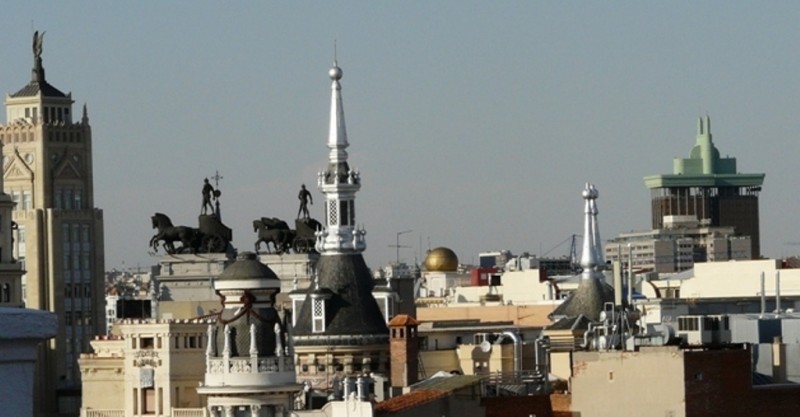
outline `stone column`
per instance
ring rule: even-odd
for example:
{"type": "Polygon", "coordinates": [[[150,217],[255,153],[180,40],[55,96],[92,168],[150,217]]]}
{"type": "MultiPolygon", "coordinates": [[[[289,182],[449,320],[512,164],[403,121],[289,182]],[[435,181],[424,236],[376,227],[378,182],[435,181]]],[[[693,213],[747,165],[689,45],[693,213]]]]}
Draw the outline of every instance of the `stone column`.
{"type": "Polygon", "coordinates": [[[251,417],[259,417],[259,414],[262,406],[258,404],[253,404],[255,405],[251,405],[251,417]]]}
{"type": "Polygon", "coordinates": [[[224,406],[225,417],[235,417],[235,408],[232,406],[224,406]]]}
{"type": "Polygon", "coordinates": [[[0,385],[0,399],[2,399],[2,415],[29,417],[33,416],[33,381],[39,343],[56,336],[58,326],[56,314],[44,311],[16,308],[0,308],[0,342],[0,381],[6,381],[0,385]]]}

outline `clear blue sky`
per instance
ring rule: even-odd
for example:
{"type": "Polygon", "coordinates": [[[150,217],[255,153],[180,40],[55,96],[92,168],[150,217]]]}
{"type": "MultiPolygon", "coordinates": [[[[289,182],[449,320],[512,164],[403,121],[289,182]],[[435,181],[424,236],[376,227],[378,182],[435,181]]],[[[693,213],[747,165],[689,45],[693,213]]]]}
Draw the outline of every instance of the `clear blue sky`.
{"type": "MultiPolygon", "coordinates": [[[[362,170],[363,187],[357,198],[357,220],[368,229],[366,259],[373,268],[395,259],[396,232],[414,229],[402,237],[401,259],[422,258],[428,246],[450,246],[464,262],[476,261],[479,251],[503,249],[543,254],[582,228],[582,186],[588,180],[599,188],[600,230],[606,240],[621,232],[649,228],[649,194],[641,177],[671,172],[673,157],[686,157],[694,143],[697,116],[711,115],[715,143],[723,155],[737,156],[739,171],[767,173],[761,199],[762,248],[766,256],[796,255],[800,247],[785,244],[799,241],[797,180],[800,149],[800,51],[800,4],[793,2],[420,2],[22,2],[5,4],[0,19],[0,91],[11,94],[30,80],[32,28],[45,31],[44,60],[48,81],[64,91],[72,91],[77,107],[87,101],[94,137],[95,202],[105,212],[106,268],[147,266],[158,262],[147,253],[152,213],[165,212],[178,224],[197,225],[202,179],[220,170],[224,221],[234,229],[234,245],[240,250],[251,250],[255,238],[250,221],[266,215],[292,220],[297,210],[297,191],[304,182],[315,194],[311,214],[320,219],[322,196],[315,187],[316,172],[326,166],[330,67],[337,38],[352,165],[362,170]]],[[[549,254],[565,256],[566,244],[549,254]]]]}

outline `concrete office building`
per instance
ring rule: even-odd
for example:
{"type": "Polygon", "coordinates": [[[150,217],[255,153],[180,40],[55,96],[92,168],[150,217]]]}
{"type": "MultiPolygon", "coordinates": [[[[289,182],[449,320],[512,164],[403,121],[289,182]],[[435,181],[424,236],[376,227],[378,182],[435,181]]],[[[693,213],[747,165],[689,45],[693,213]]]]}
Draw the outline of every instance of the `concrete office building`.
{"type": "Polygon", "coordinates": [[[72,93],[65,94],[46,81],[42,60],[42,35],[34,34],[34,63],[30,82],[5,99],[7,124],[0,126],[0,141],[3,145],[3,167],[4,189],[16,204],[12,217],[18,226],[15,237],[17,258],[23,265],[23,299],[26,307],[56,312],[61,318],[57,336],[42,347],[37,370],[37,398],[34,402],[44,414],[54,412],[58,404],[70,401],[56,398],[57,388],[64,393],[80,386],[77,359],[81,352],[88,352],[90,339],[104,327],[103,248],[103,212],[94,207],[92,157],[92,137],[86,105],[80,118],[74,118],[72,93]]]}
{"type": "Polygon", "coordinates": [[[605,257],[610,261],[621,261],[626,263],[632,258],[633,268],[639,271],[650,271],[660,273],[681,272],[692,268],[696,262],[713,262],[733,260],[752,260],[752,239],[748,236],[739,236],[733,227],[715,227],[701,226],[694,216],[665,216],[663,228],[645,231],[624,233],[606,243],[604,247],[605,257]]]}

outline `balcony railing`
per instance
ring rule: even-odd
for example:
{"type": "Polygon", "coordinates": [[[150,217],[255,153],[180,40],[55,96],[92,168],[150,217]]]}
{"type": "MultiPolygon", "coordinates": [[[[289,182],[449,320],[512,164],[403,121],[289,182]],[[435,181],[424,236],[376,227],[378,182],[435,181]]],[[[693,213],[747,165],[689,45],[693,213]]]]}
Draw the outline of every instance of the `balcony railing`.
{"type": "Polygon", "coordinates": [[[290,356],[285,356],[281,357],[255,358],[211,358],[207,360],[208,364],[207,368],[209,373],[213,374],[226,373],[248,373],[271,372],[294,372],[294,358],[290,356]]]}
{"type": "Polygon", "coordinates": [[[171,417],[208,417],[207,410],[204,408],[172,408],[171,417]]]}
{"type": "MultiPolygon", "coordinates": [[[[107,409],[81,409],[81,417],[126,417],[125,410],[107,409]]],[[[168,415],[171,417],[209,417],[207,410],[204,408],[172,408],[168,415]]]]}
{"type": "Polygon", "coordinates": [[[81,417],[125,417],[125,410],[119,409],[81,409],[81,417]]]}

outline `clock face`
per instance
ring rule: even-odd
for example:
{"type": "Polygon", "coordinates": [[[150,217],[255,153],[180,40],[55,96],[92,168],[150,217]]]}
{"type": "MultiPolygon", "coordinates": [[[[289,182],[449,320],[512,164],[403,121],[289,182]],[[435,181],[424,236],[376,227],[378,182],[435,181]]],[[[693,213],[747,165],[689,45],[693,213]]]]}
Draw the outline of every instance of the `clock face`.
{"type": "Polygon", "coordinates": [[[29,153],[27,153],[24,157],[25,161],[29,164],[33,163],[34,159],[34,158],[33,154],[29,153]]]}

